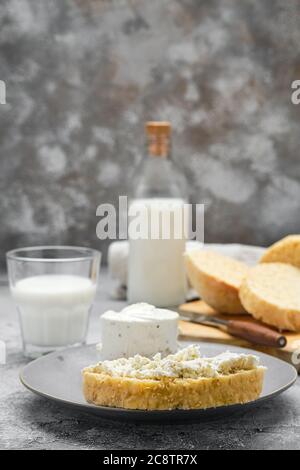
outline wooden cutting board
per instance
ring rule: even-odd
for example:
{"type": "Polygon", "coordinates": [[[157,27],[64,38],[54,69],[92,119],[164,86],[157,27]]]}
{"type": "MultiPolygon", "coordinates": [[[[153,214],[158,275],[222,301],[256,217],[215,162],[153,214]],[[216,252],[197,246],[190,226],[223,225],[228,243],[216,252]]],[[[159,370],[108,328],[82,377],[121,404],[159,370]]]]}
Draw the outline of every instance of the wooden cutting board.
{"type": "MultiPolygon", "coordinates": [[[[232,336],[225,331],[212,327],[184,321],[179,321],[180,333],[180,338],[192,341],[203,341],[216,342],[226,344],[230,344],[243,347],[247,347],[270,354],[286,361],[294,365],[300,373],[300,333],[283,332],[287,339],[287,345],[284,349],[279,349],[261,346],[247,342],[247,341],[232,336]]],[[[181,309],[207,315],[212,315],[225,320],[241,320],[253,323],[260,323],[248,315],[223,315],[218,313],[204,302],[200,300],[186,303],[180,306],[181,309]]]]}

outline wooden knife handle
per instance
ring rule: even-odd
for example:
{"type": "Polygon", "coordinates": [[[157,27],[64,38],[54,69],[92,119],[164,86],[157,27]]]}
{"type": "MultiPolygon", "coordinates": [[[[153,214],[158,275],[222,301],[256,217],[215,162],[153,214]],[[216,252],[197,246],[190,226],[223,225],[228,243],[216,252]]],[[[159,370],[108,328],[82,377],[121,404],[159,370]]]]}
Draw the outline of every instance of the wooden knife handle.
{"type": "Polygon", "coordinates": [[[287,343],[286,337],[268,327],[261,325],[244,321],[233,320],[229,320],[227,325],[227,330],[231,335],[242,338],[250,342],[261,345],[266,346],[278,348],[284,348],[287,343]]]}

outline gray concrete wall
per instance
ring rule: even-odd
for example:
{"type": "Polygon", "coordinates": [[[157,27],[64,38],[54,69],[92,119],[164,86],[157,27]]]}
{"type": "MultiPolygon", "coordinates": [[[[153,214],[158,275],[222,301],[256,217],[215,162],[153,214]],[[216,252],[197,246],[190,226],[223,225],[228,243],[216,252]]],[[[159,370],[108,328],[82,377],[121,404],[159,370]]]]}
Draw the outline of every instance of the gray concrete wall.
{"type": "Polygon", "coordinates": [[[114,202],[120,194],[125,194],[127,181],[143,153],[143,122],[148,119],[170,119],[174,128],[174,159],[188,178],[193,202],[206,202],[206,240],[212,242],[241,242],[253,244],[267,244],[290,232],[300,232],[300,168],[299,164],[300,106],[291,104],[291,81],[300,78],[300,2],[296,0],[218,0],[0,0],[0,78],[7,84],[7,105],[0,105],[0,254],[16,246],[46,243],[84,244],[107,248],[96,239],[96,207],[100,202],[114,202]]]}

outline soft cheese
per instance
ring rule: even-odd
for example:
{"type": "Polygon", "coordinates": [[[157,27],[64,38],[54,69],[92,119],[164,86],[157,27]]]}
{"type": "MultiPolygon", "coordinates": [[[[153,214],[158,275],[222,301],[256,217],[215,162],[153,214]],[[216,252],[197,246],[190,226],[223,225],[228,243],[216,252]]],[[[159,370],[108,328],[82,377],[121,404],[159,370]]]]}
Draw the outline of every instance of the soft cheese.
{"type": "Polygon", "coordinates": [[[129,358],[120,358],[116,360],[100,362],[95,368],[95,372],[102,373],[115,377],[126,377],[140,379],[149,379],[158,380],[165,377],[172,378],[190,378],[195,379],[200,377],[209,378],[227,375],[242,371],[255,369],[260,367],[259,357],[253,355],[239,354],[226,352],[212,358],[202,357],[198,346],[192,345],[182,350],[177,353],[163,358],[160,353],[156,354],[152,359],[139,355],[129,358]]]}
{"type": "Polygon", "coordinates": [[[101,327],[101,342],[97,347],[104,359],[128,358],[137,354],[144,356],[150,357],[159,352],[164,356],[177,351],[178,319],[178,314],[170,310],[155,308],[154,306],[144,303],[139,303],[128,306],[119,312],[112,311],[108,311],[100,317],[101,327]]]}

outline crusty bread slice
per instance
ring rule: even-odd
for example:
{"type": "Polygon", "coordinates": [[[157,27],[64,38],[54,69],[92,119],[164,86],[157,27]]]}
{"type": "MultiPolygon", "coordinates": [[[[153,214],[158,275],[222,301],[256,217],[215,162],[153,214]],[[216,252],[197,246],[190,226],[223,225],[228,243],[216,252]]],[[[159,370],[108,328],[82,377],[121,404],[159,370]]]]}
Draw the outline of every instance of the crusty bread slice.
{"type": "Polygon", "coordinates": [[[95,372],[93,366],[83,370],[83,392],[87,402],[98,405],[130,409],[153,410],[214,408],[220,406],[249,402],[258,398],[262,390],[265,368],[261,367],[250,370],[241,371],[228,375],[211,378],[183,379],[183,378],[155,380],[131,378],[127,377],[115,377],[102,373],[95,372]]]}
{"type": "Polygon", "coordinates": [[[300,268],[300,235],[290,235],[277,242],[267,249],[261,258],[259,263],[271,263],[278,262],[290,264],[296,267],[300,268]]]}
{"type": "Polygon", "coordinates": [[[300,269],[290,265],[282,263],[264,263],[256,266],[250,270],[242,283],[240,290],[240,298],[244,308],[256,318],[281,330],[300,331],[300,269]]]}
{"type": "Polygon", "coordinates": [[[196,250],[185,254],[187,274],[191,284],[204,301],[219,312],[233,314],[246,313],[239,298],[239,289],[242,281],[249,269],[247,265],[241,262],[217,253],[203,250],[196,250]]]}

